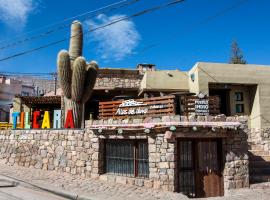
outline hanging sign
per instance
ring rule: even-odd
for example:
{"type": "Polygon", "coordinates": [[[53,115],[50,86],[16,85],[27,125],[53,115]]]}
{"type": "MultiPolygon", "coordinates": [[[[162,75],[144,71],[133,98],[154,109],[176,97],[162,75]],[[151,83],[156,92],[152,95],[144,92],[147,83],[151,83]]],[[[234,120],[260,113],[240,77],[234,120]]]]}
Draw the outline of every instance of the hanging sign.
{"type": "Polygon", "coordinates": [[[207,96],[202,93],[200,93],[196,96],[188,96],[184,97],[184,114],[185,112],[188,116],[190,114],[194,114],[198,116],[203,116],[219,114],[220,113],[219,98],[218,96],[207,96]]]}
{"type": "Polygon", "coordinates": [[[209,115],[209,101],[203,93],[200,93],[196,96],[198,96],[198,99],[195,100],[195,114],[197,115],[201,115],[206,116],[204,115],[209,115]]]}

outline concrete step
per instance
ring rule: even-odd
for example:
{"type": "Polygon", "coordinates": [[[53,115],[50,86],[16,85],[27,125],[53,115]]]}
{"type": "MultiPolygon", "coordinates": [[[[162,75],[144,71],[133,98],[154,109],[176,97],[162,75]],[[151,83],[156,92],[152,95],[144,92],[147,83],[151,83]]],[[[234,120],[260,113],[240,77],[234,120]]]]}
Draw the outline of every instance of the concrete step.
{"type": "Polygon", "coordinates": [[[266,161],[262,160],[263,161],[257,160],[259,161],[254,161],[250,160],[249,163],[249,167],[252,168],[270,168],[270,161],[266,161]]]}
{"type": "Polygon", "coordinates": [[[270,177],[270,168],[268,167],[266,168],[249,168],[249,173],[252,175],[269,175],[270,177]]]}
{"type": "Polygon", "coordinates": [[[268,156],[263,156],[249,155],[249,161],[263,161],[270,162],[270,155],[268,156]]]}
{"type": "Polygon", "coordinates": [[[249,150],[249,155],[253,156],[252,155],[262,156],[266,156],[270,155],[270,151],[258,150],[249,150]]]}
{"type": "Polygon", "coordinates": [[[257,183],[266,182],[270,182],[270,175],[251,175],[250,178],[250,183],[257,183]]]}
{"type": "Polygon", "coordinates": [[[248,145],[248,150],[259,150],[263,151],[264,150],[264,146],[262,145],[248,145]]]}
{"type": "Polygon", "coordinates": [[[250,187],[252,189],[270,189],[270,182],[263,182],[259,183],[251,184],[250,187]]]}

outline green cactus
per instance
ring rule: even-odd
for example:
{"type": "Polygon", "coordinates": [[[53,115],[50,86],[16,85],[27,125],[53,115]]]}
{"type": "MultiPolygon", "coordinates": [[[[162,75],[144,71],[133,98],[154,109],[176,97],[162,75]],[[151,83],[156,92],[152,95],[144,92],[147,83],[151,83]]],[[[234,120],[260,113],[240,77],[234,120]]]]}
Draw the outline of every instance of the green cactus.
{"type": "Polygon", "coordinates": [[[71,89],[71,97],[73,101],[80,102],[82,98],[82,95],[84,91],[84,84],[86,72],[86,62],[84,58],[83,57],[79,57],[74,61],[73,68],[72,78],[71,89]]]}
{"type": "Polygon", "coordinates": [[[81,57],[82,54],[83,36],[82,26],[80,22],[74,21],[71,27],[71,35],[69,52],[63,50],[59,52],[58,57],[57,63],[58,67],[58,74],[61,88],[62,88],[64,96],[64,117],[68,110],[72,109],[74,118],[74,124],[76,128],[81,128],[84,124],[84,105],[91,95],[95,84],[98,71],[98,67],[97,63],[93,61],[89,63],[86,62],[85,58],[81,57]]]}

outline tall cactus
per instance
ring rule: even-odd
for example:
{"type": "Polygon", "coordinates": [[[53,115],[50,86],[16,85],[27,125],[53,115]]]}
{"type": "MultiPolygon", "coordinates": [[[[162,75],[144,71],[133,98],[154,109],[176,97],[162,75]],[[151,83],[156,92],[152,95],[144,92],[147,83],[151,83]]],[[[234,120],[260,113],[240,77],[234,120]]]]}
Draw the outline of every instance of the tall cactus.
{"type": "Polygon", "coordinates": [[[60,83],[64,96],[64,109],[65,107],[64,116],[65,116],[68,110],[72,109],[74,118],[74,124],[76,128],[81,128],[84,124],[84,104],[91,96],[96,79],[98,70],[98,64],[94,61],[87,63],[85,58],[81,57],[82,53],[83,43],[83,32],[81,23],[77,21],[73,21],[71,28],[71,35],[69,53],[65,50],[61,50],[58,54],[57,64],[58,66],[58,74],[60,83]]]}

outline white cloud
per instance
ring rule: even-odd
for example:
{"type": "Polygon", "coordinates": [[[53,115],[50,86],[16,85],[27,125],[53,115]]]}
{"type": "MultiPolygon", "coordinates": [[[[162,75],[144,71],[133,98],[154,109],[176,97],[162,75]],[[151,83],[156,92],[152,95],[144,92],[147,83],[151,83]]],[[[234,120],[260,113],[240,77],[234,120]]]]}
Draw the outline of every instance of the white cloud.
{"type": "MultiPolygon", "coordinates": [[[[134,50],[138,44],[140,39],[140,35],[136,29],[135,24],[130,20],[125,20],[101,29],[95,31],[90,33],[89,36],[90,39],[93,39],[98,42],[98,53],[101,55],[102,59],[109,60],[111,59],[116,60],[121,60],[127,55],[132,54],[134,50]]],[[[96,20],[89,20],[86,22],[87,28],[92,29],[99,26],[107,24],[120,18],[125,17],[125,15],[114,15],[109,17],[103,14],[97,17],[96,20]]]]}
{"type": "Polygon", "coordinates": [[[32,11],[35,9],[36,5],[37,2],[34,2],[34,0],[0,0],[0,20],[4,23],[8,24],[9,25],[13,25],[15,22],[17,26],[22,26],[25,24],[30,13],[32,11]]]}

